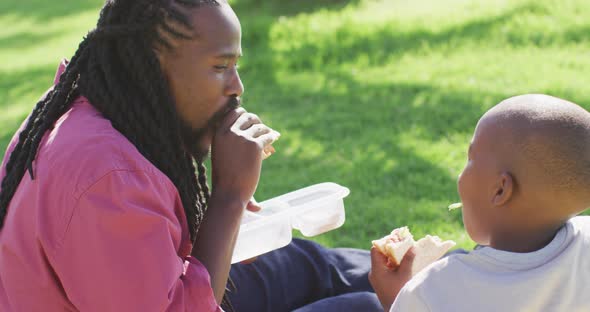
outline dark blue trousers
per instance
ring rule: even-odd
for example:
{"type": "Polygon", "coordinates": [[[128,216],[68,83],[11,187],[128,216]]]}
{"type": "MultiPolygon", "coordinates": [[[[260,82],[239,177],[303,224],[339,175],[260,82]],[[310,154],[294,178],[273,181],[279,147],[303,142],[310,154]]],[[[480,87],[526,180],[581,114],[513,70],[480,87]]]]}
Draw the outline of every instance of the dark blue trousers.
{"type": "Polygon", "coordinates": [[[307,312],[317,311],[328,312],[332,311],[345,312],[365,312],[382,311],[382,308],[368,281],[368,273],[370,269],[370,256],[368,251],[348,248],[326,248],[314,242],[306,240],[294,239],[292,243],[285,247],[261,256],[253,264],[236,264],[231,267],[230,276],[236,288],[228,292],[228,296],[233,306],[235,312],[263,312],[267,311],[278,312],[286,311],[307,312]]]}

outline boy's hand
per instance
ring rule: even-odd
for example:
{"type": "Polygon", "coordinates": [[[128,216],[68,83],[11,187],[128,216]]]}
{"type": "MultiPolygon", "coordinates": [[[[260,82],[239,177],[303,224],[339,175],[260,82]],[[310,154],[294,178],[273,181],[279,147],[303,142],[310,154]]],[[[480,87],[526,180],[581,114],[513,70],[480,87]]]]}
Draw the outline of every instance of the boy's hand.
{"type": "Polygon", "coordinates": [[[412,277],[411,270],[412,265],[415,255],[414,248],[411,248],[404,256],[399,267],[392,269],[387,266],[387,257],[380,252],[375,247],[371,247],[371,263],[372,267],[368,277],[371,284],[385,311],[389,311],[399,292],[403,287],[412,277]]]}

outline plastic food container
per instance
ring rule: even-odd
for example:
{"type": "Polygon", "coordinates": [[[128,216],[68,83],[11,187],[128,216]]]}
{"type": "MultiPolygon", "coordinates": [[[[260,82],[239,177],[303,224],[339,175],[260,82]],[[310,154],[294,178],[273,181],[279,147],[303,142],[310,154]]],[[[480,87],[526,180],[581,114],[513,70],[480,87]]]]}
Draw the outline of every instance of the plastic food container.
{"type": "Polygon", "coordinates": [[[348,188],[329,182],[314,185],[273,198],[258,204],[263,208],[260,212],[256,213],[245,211],[243,216],[232,259],[232,263],[239,262],[285,246],[292,241],[292,229],[297,229],[305,236],[309,237],[321,234],[339,227],[345,222],[345,214],[343,200],[350,192],[348,188]]]}

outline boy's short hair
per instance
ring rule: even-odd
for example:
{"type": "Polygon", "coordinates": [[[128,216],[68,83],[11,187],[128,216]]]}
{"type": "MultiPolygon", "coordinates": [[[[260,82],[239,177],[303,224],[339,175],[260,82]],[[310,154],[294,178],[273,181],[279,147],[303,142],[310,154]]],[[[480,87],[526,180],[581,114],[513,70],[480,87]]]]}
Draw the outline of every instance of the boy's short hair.
{"type": "Polygon", "coordinates": [[[557,191],[564,191],[570,196],[583,197],[586,201],[590,200],[590,130],[590,113],[576,104],[557,98],[545,95],[523,95],[510,98],[500,103],[490,111],[503,125],[514,131],[512,143],[518,158],[517,164],[523,166],[522,170],[531,170],[526,174],[531,174],[542,183],[557,191]]]}

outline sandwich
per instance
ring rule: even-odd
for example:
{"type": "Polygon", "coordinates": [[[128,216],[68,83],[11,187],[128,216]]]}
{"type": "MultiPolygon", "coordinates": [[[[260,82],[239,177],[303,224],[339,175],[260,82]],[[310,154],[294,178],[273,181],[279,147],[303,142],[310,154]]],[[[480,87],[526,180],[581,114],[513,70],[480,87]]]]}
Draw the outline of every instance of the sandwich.
{"type": "Polygon", "coordinates": [[[275,152],[275,148],[271,145],[275,142],[280,138],[280,133],[274,130],[273,131],[275,135],[273,141],[264,146],[262,153],[262,159],[264,160],[271,156],[275,152]]]}
{"type": "Polygon", "coordinates": [[[399,266],[406,252],[413,246],[415,242],[412,235],[407,227],[405,226],[393,230],[389,235],[387,235],[380,239],[372,241],[372,245],[378,249],[383,255],[387,256],[388,260],[387,266],[391,268],[395,268],[399,266]]]}
{"type": "Polygon", "coordinates": [[[454,203],[448,206],[448,210],[451,211],[457,209],[459,209],[463,207],[463,204],[460,202],[456,203],[454,203]]]}
{"type": "Polygon", "coordinates": [[[413,275],[440,258],[451,248],[457,244],[452,240],[443,241],[437,236],[427,235],[416,242],[408,228],[406,226],[394,229],[390,234],[380,239],[372,241],[372,245],[388,259],[387,266],[395,270],[400,264],[404,256],[410,248],[414,247],[415,256],[411,270],[413,275]]]}
{"type": "Polygon", "coordinates": [[[275,150],[273,146],[271,145],[272,143],[267,145],[263,148],[262,155],[263,160],[268,158],[269,157],[273,154],[274,154],[275,150]]]}

